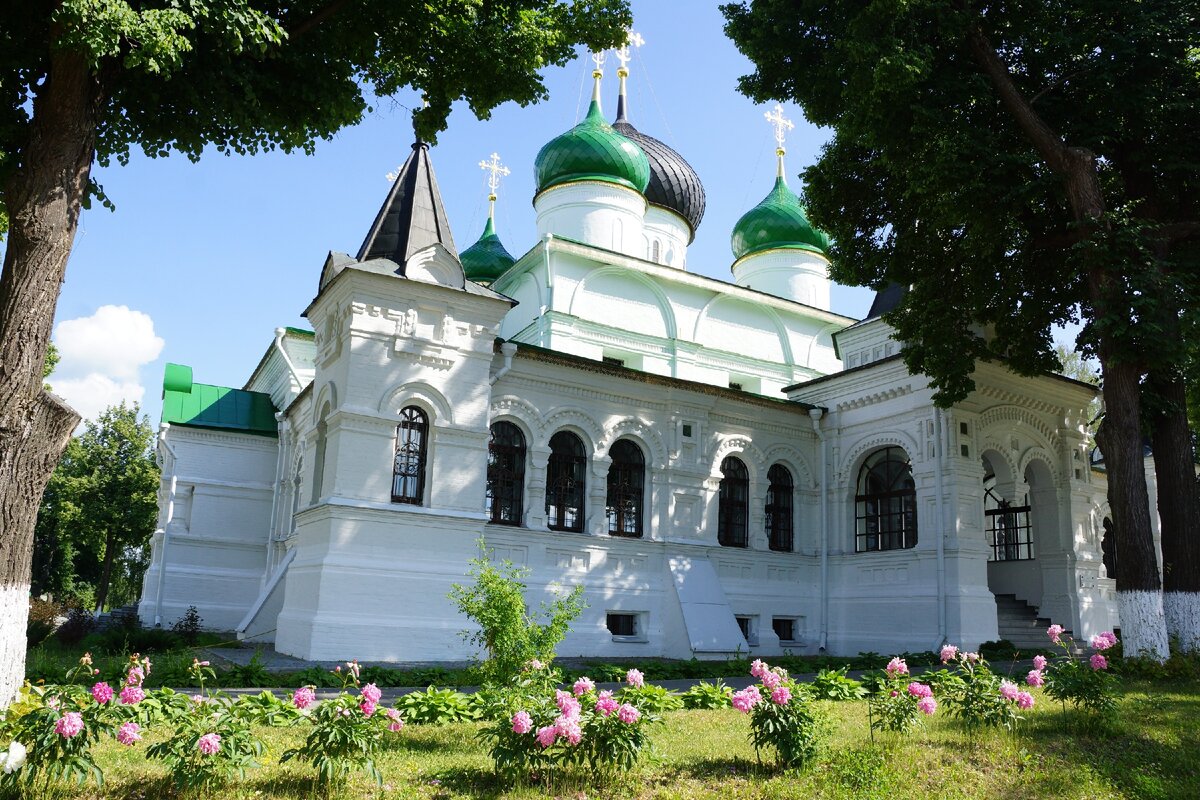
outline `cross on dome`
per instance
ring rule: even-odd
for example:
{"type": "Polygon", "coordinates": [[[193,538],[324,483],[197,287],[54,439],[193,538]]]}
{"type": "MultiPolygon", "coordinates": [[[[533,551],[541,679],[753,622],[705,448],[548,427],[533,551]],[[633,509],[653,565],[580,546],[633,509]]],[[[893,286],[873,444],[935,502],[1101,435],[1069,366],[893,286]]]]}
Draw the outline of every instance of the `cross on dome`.
{"type": "Polygon", "coordinates": [[[625,43],[614,51],[614,55],[620,62],[620,67],[618,71],[619,76],[624,77],[628,75],[628,70],[627,66],[632,57],[631,47],[636,48],[642,46],[645,42],[644,38],[638,33],[630,29],[626,30],[627,37],[625,43]]]}
{"type": "Polygon", "coordinates": [[[479,162],[479,167],[489,173],[488,180],[488,184],[490,191],[489,199],[494,200],[501,178],[511,174],[511,170],[502,164],[497,152],[493,152],[488,160],[483,160],[479,162]]]}
{"type": "Polygon", "coordinates": [[[776,151],[777,159],[777,177],[784,177],[784,165],[783,158],[786,151],[784,145],[786,133],[795,127],[794,123],[783,115],[783,107],[777,103],[772,111],[764,113],[764,117],[773,128],[777,147],[776,151]]]}
{"type": "Polygon", "coordinates": [[[595,66],[594,67],[593,76],[598,77],[602,72],[604,64],[606,60],[607,54],[607,50],[602,50],[598,51],[594,51],[590,54],[595,66]]]}

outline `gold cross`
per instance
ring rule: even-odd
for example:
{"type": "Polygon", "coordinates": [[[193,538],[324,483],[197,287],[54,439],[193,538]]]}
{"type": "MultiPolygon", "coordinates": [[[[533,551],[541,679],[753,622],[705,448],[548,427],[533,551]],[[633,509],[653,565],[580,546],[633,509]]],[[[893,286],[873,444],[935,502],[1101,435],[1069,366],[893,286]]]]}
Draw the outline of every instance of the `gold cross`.
{"type": "Polygon", "coordinates": [[[490,157],[490,160],[484,160],[479,162],[479,167],[484,170],[490,173],[488,179],[488,184],[490,191],[489,199],[494,200],[501,178],[509,175],[512,170],[501,164],[499,154],[494,152],[490,157]]]}
{"type": "Polygon", "coordinates": [[[775,138],[778,149],[782,150],[785,142],[786,132],[795,128],[794,123],[783,115],[783,107],[777,103],[772,112],[767,112],[764,114],[765,118],[774,129],[775,138]]]}
{"type": "Polygon", "coordinates": [[[631,46],[635,48],[642,46],[645,42],[644,38],[638,33],[628,28],[626,42],[619,48],[614,51],[614,54],[619,61],[621,65],[620,69],[627,71],[627,65],[632,56],[631,51],[631,46]]]}

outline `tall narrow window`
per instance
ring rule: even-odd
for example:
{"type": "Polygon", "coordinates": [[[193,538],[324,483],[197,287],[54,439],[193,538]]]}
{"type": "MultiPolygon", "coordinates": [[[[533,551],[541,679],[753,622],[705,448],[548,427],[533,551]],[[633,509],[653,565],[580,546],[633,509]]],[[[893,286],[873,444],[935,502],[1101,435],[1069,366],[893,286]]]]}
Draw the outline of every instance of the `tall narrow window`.
{"type": "Polygon", "coordinates": [[[489,443],[486,494],[486,510],[492,524],[520,525],[522,516],[526,445],[524,436],[517,426],[509,422],[503,421],[491,425],[489,443]]]}
{"type": "Polygon", "coordinates": [[[871,453],[860,470],[856,500],[856,552],[863,552],[910,548],[917,544],[917,529],[915,488],[910,461],[904,450],[898,447],[887,447],[871,453]]]}
{"type": "Polygon", "coordinates": [[[392,502],[418,505],[422,503],[424,490],[429,428],[427,416],[422,410],[414,406],[407,406],[400,411],[400,422],[397,427],[393,473],[392,502]]]}
{"type": "Polygon", "coordinates": [[[583,530],[586,457],[583,443],[575,434],[561,430],[550,439],[551,452],[547,471],[546,502],[547,524],[550,529],[578,532],[583,530]]]}
{"type": "Polygon", "coordinates": [[[743,462],[734,456],[727,456],[721,464],[722,478],[719,489],[718,526],[718,541],[720,545],[731,547],[747,547],[748,531],[748,511],[749,479],[748,472],[743,462]]]}
{"type": "Polygon", "coordinates": [[[769,548],[774,551],[789,552],[793,551],[793,482],[791,474],[787,468],[780,464],[774,464],[768,472],[769,485],[766,501],[766,521],[765,525],[769,542],[769,548]]]}
{"type": "Polygon", "coordinates": [[[645,466],[643,453],[637,445],[625,438],[614,443],[610,449],[611,466],[608,472],[606,510],[609,533],[614,536],[639,537],[643,536],[643,518],[645,466]]]}

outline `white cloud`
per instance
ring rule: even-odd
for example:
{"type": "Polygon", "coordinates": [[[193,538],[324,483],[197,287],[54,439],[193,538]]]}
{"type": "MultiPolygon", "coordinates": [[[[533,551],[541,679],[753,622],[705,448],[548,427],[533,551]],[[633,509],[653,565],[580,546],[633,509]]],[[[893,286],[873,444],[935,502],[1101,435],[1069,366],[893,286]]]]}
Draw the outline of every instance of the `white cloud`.
{"type": "Polygon", "coordinates": [[[95,419],[106,407],[123,401],[140,403],[146,393],[138,375],[141,367],[156,360],[164,347],[164,340],[155,335],[153,321],[149,315],[123,306],[104,305],[91,316],[62,321],[55,326],[53,339],[59,351],[61,360],[49,380],[55,392],[63,397],[87,419],[95,419]]]}

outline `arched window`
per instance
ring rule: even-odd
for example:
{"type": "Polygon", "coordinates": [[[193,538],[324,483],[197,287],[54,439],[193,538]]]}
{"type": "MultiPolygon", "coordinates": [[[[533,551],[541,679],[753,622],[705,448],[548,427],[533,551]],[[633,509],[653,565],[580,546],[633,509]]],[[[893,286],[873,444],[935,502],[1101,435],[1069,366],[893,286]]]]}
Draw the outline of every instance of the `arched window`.
{"type": "Polygon", "coordinates": [[[748,539],[748,512],[749,478],[748,472],[743,462],[734,456],[727,456],[721,464],[722,479],[719,488],[718,531],[718,541],[720,545],[731,547],[747,547],[748,539]]]}
{"type": "Polygon", "coordinates": [[[423,499],[429,428],[427,416],[419,407],[407,406],[400,411],[400,422],[397,427],[393,472],[392,502],[419,505],[423,499]]]}
{"type": "Polygon", "coordinates": [[[769,484],[766,501],[765,525],[770,549],[775,551],[788,552],[793,551],[793,482],[791,474],[787,468],[780,464],[775,464],[768,471],[769,484]]]}
{"type": "Polygon", "coordinates": [[[583,530],[584,517],[585,475],[587,460],[583,443],[575,434],[561,430],[550,439],[551,452],[548,463],[546,489],[546,510],[548,527],[553,530],[578,532],[583,530]]]}
{"type": "Polygon", "coordinates": [[[614,443],[610,449],[609,454],[612,462],[608,472],[607,485],[606,513],[609,533],[614,536],[639,537],[643,536],[643,521],[645,462],[641,449],[630,440],[622,439],[614,443]]]}
{"type": "Polygon", "coordinates": [[[898,447],[887,447],[871,453],[860,470],[856,500],[856,552],[879,551],[914,547],[917,542],[917,527],[915,489],[910,460],[904,450],[898,447]]]}
{"type": "Polygon", "coordinates": [[[1102,561],[1109,579],[1116,580],[1118,567],[1117,563],[1115,541],[1115,531],[1111,518],[1105,517],[1102,523],[1103,532],[1101,540],[1102,561]]]}
{"type": "Polygon", "coordinates": [[[651,249],[651,261],[658,263],[661,259],[661,244],[659,240],[654,240],[651,249]]]}
{"type": "Polygon", "coordinates": [[[486,509],[490,521],[495,524],[520,525],[522,516],[526,445],[524,436],[517,426],[509,422],[503,421],[491,425],[489,443],[486,494],[486,509]]]}

